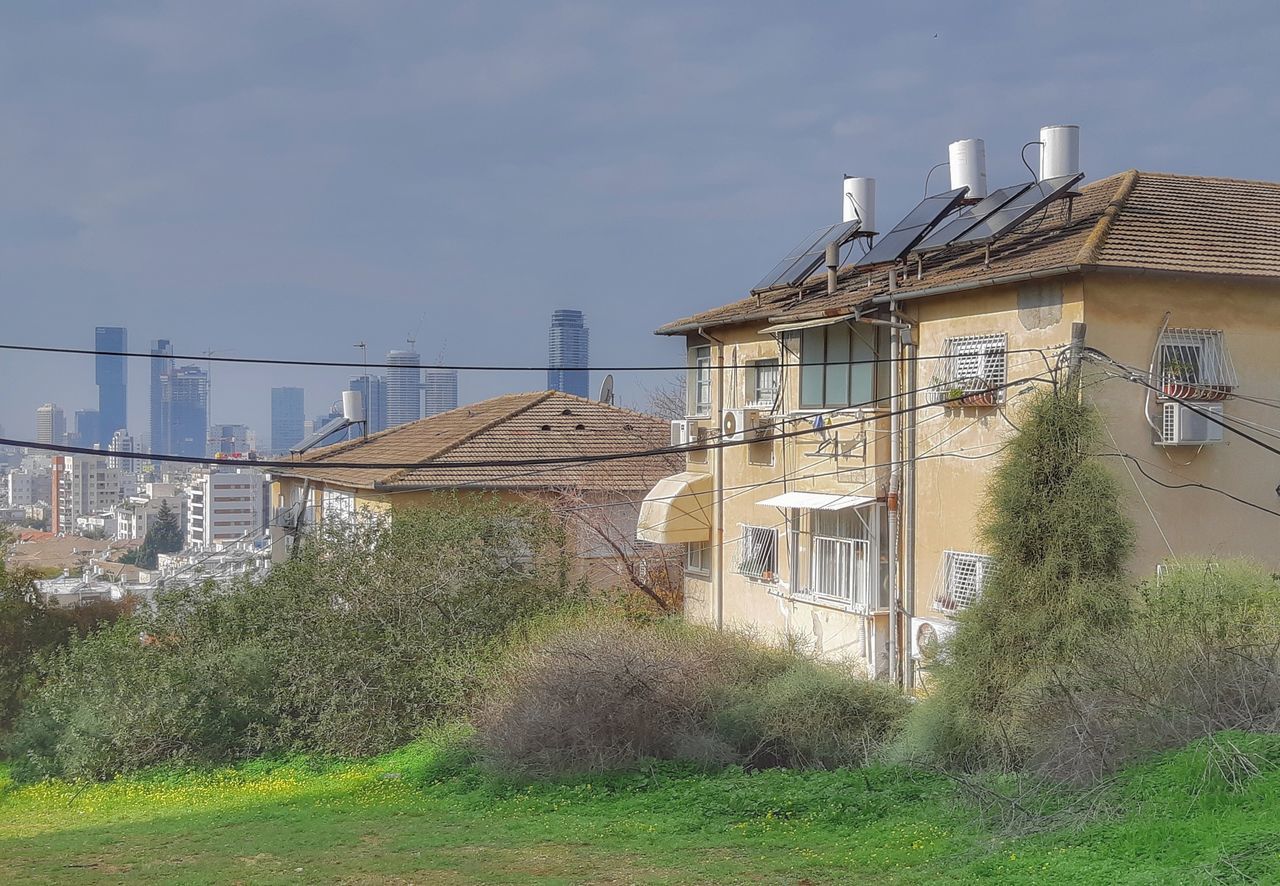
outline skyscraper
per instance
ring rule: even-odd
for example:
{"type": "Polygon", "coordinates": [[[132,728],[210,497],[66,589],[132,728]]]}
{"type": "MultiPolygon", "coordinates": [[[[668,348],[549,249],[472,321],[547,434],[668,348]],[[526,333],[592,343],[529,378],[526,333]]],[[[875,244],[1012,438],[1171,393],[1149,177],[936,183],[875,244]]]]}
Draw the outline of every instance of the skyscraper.
{"type": "MultiPolygon", "coordinates": [[[[367,425],[367,433],[375,433],[387,429],[386,398],[386,384],[383,376],[368,375],[350,378],[347,390],[359,392],[362,396],[367,425]]],[[[366,429],[352,428],[350,432],[350,438],[358,437],[366,429]]]]}
{"type": "Polygon", "coordinates": [[[210,456],[219,453],[230,455],[238,453],[243,455],[256,450],[256,442],[254,433],[248,426],[241,424],[214,424],[209,428],[210,456]]]}
{"type": "MultiPolygon", "coordinates": [[[[96,438],[88,444],[99,443],[104,447],[108,446],[113,435],[116,431],[127,427],[127,361],[126,357],[99,354],[95,359],[95,378],[99,393],[99,417],[96,438]]],[[[95,351],[127,352],[127,330],[122,327],[95,327],[95,351]]]]}
{"type": "Polygon", "coordinates": [[[73,445],[92,449],[96,445],[105,447],[101,441],[101,415],[98,410],[82,409],[74,413],[73,432],[69,434],[69,442],[73,445]]]}
{"type": "Polygon", "coordinates": [[[170,341],[165,339],[152,340],[150,352],[153,356],[150,363],[149,433],[150,453],[166,453],[171,451],[172,441],[171,395],[170,380],[174,370],[173,351],[170,341]]]}
{"type": "Polygon", "coordinates": [[[585,327],[583,312],[571,309],[554,310],[549,333],[548,370],[548,389],[561,391],[583,397],[589,396],[589,329],[585,327]]]}
{"type": "Polygon", "coordinates": [[[304,389],[296,387],[277,387],[271,389],[271,449],[275,452],[287,452],[305,437],[305,429],[304,389]]]}
{"type": "Polygon", "coordinates": [[[36,409],[36,443],[64,445],[67,437],[65,415],[63,409],[52,403],[47,403],[36,409]]]}
{"type": "Polygon", "coordinates": [[[209,383],[208,372],[196,365],[177,366],[169,376],[170,451],[177,455],[204,457],[207,453],[208,409],[209,405],[209,383]]]}
{"type": "Polygon", "coordinates": [[[424,384],[425,398],[424,416],[432,416],[458,407],[458,370],[450,369],[429,368],[424,371],[425,380],[424,384]]]}
{"type": "Polygon", "coordinates": [[[388,428],[420,419],[422,415],[422,370],[418,368],[421,361],[418,352],[411,350],[393,350],[388,352],[386,360],[388,367],[386,378],[386,419],[388,428]]]}

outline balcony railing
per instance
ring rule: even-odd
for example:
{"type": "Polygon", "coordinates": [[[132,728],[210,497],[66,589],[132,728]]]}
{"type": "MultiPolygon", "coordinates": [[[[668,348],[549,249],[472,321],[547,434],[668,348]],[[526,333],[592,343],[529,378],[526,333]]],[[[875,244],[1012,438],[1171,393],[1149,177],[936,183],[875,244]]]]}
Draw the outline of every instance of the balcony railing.
{"type": "Polygon", "coordinates": [[[872,607],[871,571],[870,566],[871,546],[868,540],[814,536],[812,540],[811,569],[811,592],[814,596],[838,602],[858,611],[869,612],[872,607]]]}

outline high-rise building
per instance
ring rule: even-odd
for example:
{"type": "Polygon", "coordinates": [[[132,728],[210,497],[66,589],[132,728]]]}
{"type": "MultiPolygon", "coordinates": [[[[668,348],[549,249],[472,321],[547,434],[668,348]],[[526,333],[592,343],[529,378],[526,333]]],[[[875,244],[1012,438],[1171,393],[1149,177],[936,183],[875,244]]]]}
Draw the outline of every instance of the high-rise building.
{"type": "Polygon", "coordinates": [[[554,310],[549,332],[548,369],[547,389],[561,391],[583,397],[589,397],[589,330],[584,324],[584,317],[582,311],[570,309],[554,310]]]}
{"type": "Polygon", "coordinates": [[[366,431],[370,434],[387,429],[386,396],[386,384],[383,376],[363,375],[350,379],[347,390],[361,393],[367,424],[367,429],[353,427],[348,436],[353,439],[366,431]]]}
{"type": "Polygon", "coordinates": [[[152,340],[150,352],[153,356],[150,363],[149,434],[149,452],[158,454],[171,452],[172,442],[171,392],[170,380],[174,370],[173,351],[171,343],[168,339],[152,340]]]}
{"type": "Polygon", "coordinates": [[[278,453],[287,452],[305,437],[305,426],[304,389],[296,387],[276,387],[271,390],[271,450],[278,453]]]}
{"type": "Polygon", "coordinates": [[[425,378],[424,385],[425,399],[424,416],[431,416],[457,408],[458,404],[458,370],[450,369],[429,368],[424,371],[425,378]]]}
{"type": "Polygon", "coordinates": [[[207,455],[207,441],[209,402],[209,374],[196,364],[175,367],[168,377],[170,424],[170,437],[168,451],[177,455],[203,457],[207,455]]]}
{"type": "Polygon", "coordinates": [[[420,355],[414,350],[393,350],[387,353],[386,398],[386,419],[388,428],[420,419],[422,415],[422,376],[420,355]]]}
{"type": "Polygon", "coordinates": [[[66,443],[67,438],[65,414],[61,408],[52,403],[46,403],[36,410],[36,443],[62,445],[66,443]]]}
{"type": "Polygon", "coordinates": [[[210,447],[210,455],[215,455],[219,453],[230,455],[235,453],[246,454],[256,450],[256,438],[253,432],[247,425],[239,424],[215,424],[210,427],[208,438],[210,447]]]}
{"type": "Polygon", "coordinates": [[[101,445],[101,415],[98,410],[86,409],[76,410],[73,419],[73,429],[69,434],[69,441],[72,445],[90,448],[101,445]]]}
{"type": "MultiPolygon", "coordinates": [[[[112,436],[116,431],[127,427],[127,357],[99,353],[95,358],[95,379],[99,392],[98,423],[97,438],[86,445],[98,443],[105,447],[109,444],[112,436]]],[[[101,352],[127,352],[127,330],[122,327],[97,327],[95,331],[95,350],[101,352]]]]}

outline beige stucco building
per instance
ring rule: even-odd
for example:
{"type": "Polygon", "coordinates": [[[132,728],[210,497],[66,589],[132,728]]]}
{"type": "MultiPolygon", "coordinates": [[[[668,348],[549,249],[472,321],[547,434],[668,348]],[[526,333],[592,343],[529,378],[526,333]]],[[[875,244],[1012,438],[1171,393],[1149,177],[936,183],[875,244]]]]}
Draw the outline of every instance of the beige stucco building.
{"type": "Polygon", "coordinates": [[[879,675],[914,680],[920,639],[949,631],[952,616],[980,594],[987,560],[975,530],[987,480],[1017,422],[1018,400],[1035,387],[1062,380],[1074,325],[1083,324],[1083,395],[1100,407],[1109,462],[1123,483],[1138,539],[1130,570],[1140,578],[1179,558],[1244,556],[1280,567],[1280,457],[1242,435],[1280,444],[1280,184],[1127,171],[1082,187],[998,238],[810,278],[667,324],[658,334],[688,338],[690,415],[673,433],[708,446],[688,452],[686,472],[652,489],[640,520],[640,538],[687,544],[686,608],[692,618],[798,636],[829,656],[855,658],[879,675]]]}

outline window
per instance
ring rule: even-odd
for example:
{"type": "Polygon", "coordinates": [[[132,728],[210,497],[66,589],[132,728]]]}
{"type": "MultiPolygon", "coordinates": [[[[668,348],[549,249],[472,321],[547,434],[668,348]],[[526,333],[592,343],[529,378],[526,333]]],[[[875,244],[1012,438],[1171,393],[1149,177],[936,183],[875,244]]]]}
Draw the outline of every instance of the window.
{"type": "Polygon", "coordinates": [[[776,575],[777,529],[761,527],[742,524],[736,560],[735,571],[746,576],[764,581],[775,581],[776,575]]]}
{"type": "Polygon", "coordinates": [[[791,521],[791,544],[796,594],[812,597],[856,611],[867,612],[888,607],[887,569],[883,567],[880,540],[887,537],[887,509],[877,503],[837,510],[806,510],[797,512],[791,521]]]}
{"type": "Polygon", "coordinates": [[[705,541],[687,543],[686,566],[686,571],[695,574],[709,574],[711,561],[710,553],[711,549],[710,543],[705,541]]]}
{"type": "Polygon", "coordinates": [[[774,359],[752,361],[749,365],[747,377],[748,393],[747,398],[750,404],[764,408],[773,408],[776,403],[780,376],[779,360],[774,359]]]}
{"type": "Polygon", "coordinates": [[[953,614],[973,604],[980,596],[992,562],[990,557],[970,552],[944,551],[934,606],[944,613],[953,614]]]}
{"type": "Polygon", "coordinates": [[[963,405],[994,405],[1004,401],[1004,391],[1007,381],[1007,336],[1002,333],[957,337],[947,339],[942,360],[942,371],[934,377],[931,388],[934,402],[958,402],[963,405]]]}
{"type": "Polygon", "coordinates": [[[1157,379],[1165,395],[1178,399],[1223,400],[1237,385],[1237,378],[1224,342],[1223,332],[1214,330],[1169,328],[1162,333],[1157,351],[1158,366],[1157,379]]]}
{"type": "Polygon", "coordinates": [[[800,335],[800,404],[802,408],[825,408],[865,404],[875,400],[877,369],[875,361],[882,348],[881,326],[840,324],[803,330],[800,335]]]}
{"type": "Polygon", "coordinates": [[[712,408],[712,383],[711,350],[710,346],[701,346],[690,349],[689,391],[691,414],[697,416],[709,416],[712,408]]]}

